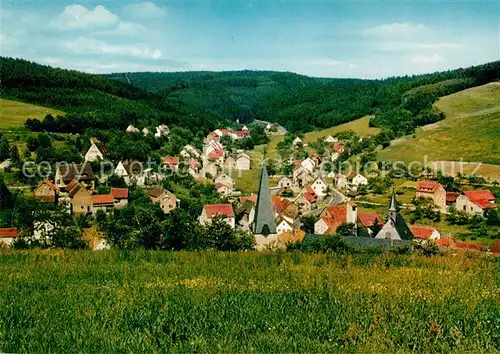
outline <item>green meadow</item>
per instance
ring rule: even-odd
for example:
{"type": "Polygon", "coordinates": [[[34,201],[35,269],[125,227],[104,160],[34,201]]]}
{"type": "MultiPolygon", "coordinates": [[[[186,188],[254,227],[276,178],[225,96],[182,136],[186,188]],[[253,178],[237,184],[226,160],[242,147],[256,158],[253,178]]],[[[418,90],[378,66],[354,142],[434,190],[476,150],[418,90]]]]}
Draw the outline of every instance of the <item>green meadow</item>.
{"type": "Polygon", "coordinates": [[[47,114],[51,114],[54,116],[65,114],[63,112],[53,109],[11,100],[4,99],[0,99],[0,131],[12,128],[23,127],[27,118],[34,118],[43,119],[47,114]]]}
{"type": "MultiPolygon", "coordinates": [[[[389,148],[379,151],[378,156],[380,160],[394,161],[401,160],[406,162],[417,161],[423,161],[424,156],[427,156],[427,161],[452,161],[481,162],[496,165],[500,165],[500,83],[493,83],[469,89],[441,98],[435,103],[436,107],[445,113],[446,119],[433,125],[418,128],[414,137],[410,136],[394,141],[389,148]]],[[[478,172],[488,177],[488,170],[478,172]]]]}
{"type": "Polygon", "coordinates": [[[500,338],[498,333],[499,263],[497,259],[472,255],[439,256],[430,258],[404,255],[366,253],[349,256],[328,254],[278,253],[256,253],[117,251],[24,251],[2,250],[0,257],[0,352],[65,352],[106,353],[110,352],[231,353],[267,352],[362,353],[466,353],[492,353],[500,351],[500,338]]]}

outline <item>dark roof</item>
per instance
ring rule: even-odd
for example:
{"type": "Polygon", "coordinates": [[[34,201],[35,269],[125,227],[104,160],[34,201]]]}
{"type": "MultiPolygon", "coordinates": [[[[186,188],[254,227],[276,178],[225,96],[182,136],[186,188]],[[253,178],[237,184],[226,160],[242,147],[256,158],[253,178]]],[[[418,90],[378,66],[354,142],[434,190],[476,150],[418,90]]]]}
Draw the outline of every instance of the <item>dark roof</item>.
{"type": "Polygon", "coordinates": [[[400,213],[397,213],[396,218],[395,227],[397,232],[402,240],[411,240],[414,238],[413,234],[401,215],[400,213]]]}
{"type": "Polygon", "coordinates": [[[93,178],[93,173],[91,165],[87,163],[82,164],[61,164],[58,166],[59,170],[64,182],[69,182],[75,179],[82,181],[91,181],[93,178]]]}
{"type": "Polygon", "coordinates": [[[269,187],[268,175],[267,170],[265,164],[262,168],[258,194],[256,208],[254,227],[254,234],[264,234],[263,232],[271,234],[276,234],[276,226],[274,218],[274,214],[272,205],[271,200],[271,195],[269,187]]]}

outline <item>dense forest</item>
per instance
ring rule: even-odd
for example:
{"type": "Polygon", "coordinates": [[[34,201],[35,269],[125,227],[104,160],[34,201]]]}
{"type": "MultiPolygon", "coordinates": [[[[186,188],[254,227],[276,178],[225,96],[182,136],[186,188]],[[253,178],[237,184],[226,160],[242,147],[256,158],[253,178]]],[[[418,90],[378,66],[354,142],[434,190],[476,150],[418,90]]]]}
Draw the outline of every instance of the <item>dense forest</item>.
{"type": "Polygon", "coordinates": [[[176,104],[183,102],[186,106],[207,111],[217,116],[245,122],[258,119],[281,123],[290,131],[306,131],[338,125],[365,115],[375,115],[371,122],[373,126],[392,129],[397,136],[412,133],[416,126],[432,123],[444,117],[432,108],[432,103],[438,98],[464,89],[500,79],[500,61],[479,66],[423,75],[387,78],[382,80],[337,79],[312,78],[297,74],[261,71],[161,73],[118,73],[104,76],[117,81],[130,83],[140,88],[165,96],[167,103],[176,104]]]}
{"type": "Polygon", "coordinates": [[[68,113],[62,119],[56,120],[60,131],[79,132],[94,128],[101,129],[124,129],[129,123],[143,127],[161,123],[180,126],[200,137],[221,124],[229,124],[238,120],[243,123],[257,119],[280,123],[291,131],[306,131],[338,125],[366,115],[374,115],[370,125],[392,130],[396,136],[411,134],[417,126],[431,123],[444,118],[441,113],[432,108],[432,104],[438,97],[500,79],[500,61],[479,66],[423,75],[387,78],[382,80],[340,79],[313,78],[287,72],[253,71],[162,73],[119,73],[100,76],[53,68],[17,59],[1,58],[1,97],[14,99],[60,109],[68,113]]]}

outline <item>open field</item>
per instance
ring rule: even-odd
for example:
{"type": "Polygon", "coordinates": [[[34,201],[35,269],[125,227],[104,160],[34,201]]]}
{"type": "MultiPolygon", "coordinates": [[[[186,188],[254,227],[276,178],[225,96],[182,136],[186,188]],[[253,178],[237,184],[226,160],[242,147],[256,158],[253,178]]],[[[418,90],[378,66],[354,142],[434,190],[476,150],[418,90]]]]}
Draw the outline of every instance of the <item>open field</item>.
{"type": "Polygon", "coordinates": [[[367,116],[360,118],[353,121],[336,126],[322,130],[315,131],[304,134],[304,142],[309,143],[315,141],[319,138],[323,138],[329,135],[332,135],[339,132],[351,130],[355,132],[362,137],[365,136],[378,134],[381,130],[379,128],[369,127],[370,116],[367,116]]]}
{"type": "Polygon", "coordinates": [[[370,255],[340,256],[336,255],[289,253],[282,254],[193,252],[43,251],[0,251],[0,351],[7,352],[254,352],[378,352],[460,352],[496,352],[500,349],[497,334],[499,263],[488,257],[462,255],[428,258],[412,256],[370,255]]]}
{"type": "Polygon", "coordinates": [[[49,113],[55,116],[64,114],[64,112],[49,108],[29,104],[21,102],[4,99],[0,99],[0,130],[3,130],[16,127],[23,126],[26,119],[29,118],[35,118],[42,119],[49,113]]]}
{"type": "Polygon", "coordinates": [[[416,139],[410,136],[394,141],[390,147],[379,152],[378,157],[382,160],[392,161],[401,160],[406,162],[417,161],[426,161],[430,163],[434,161],[452,161],[479,162],[487,163],[491,165],[482,167],[478,172],[486,177],[499,179],[498,170],[494,165],[500,165],[500,108],[498,104],[500,100],[500,84],[494,83],[470,89],[439,99],[435,105],[445,113],[446,119],[437,123],[438,126],[433,129],[418,128],[416,132],[416,139]]]}

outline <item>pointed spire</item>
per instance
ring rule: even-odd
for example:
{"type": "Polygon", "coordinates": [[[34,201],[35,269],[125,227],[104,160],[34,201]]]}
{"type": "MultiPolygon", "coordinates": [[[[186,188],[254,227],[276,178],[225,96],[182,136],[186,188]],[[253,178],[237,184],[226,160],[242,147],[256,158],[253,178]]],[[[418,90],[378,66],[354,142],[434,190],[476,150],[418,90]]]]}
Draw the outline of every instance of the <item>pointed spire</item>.
{"type": "Polygon", "coordinates": [[[271,201],[271,195],[269,187],[268,175],[267,170],[264,163],[262,169],[257,200],[255,212],[254,234],[261,234],[266,236],[270,234],[276,234],[276,226],[274,218],[274,214],[271,201]]]}
{"type": "Polygon", "coordinates": [[[397,212],[397,204],[395,195],[394,186],[392,189],[392,194],[391,201],[389,209],[389,211],[392,211],[397,212]]]}

